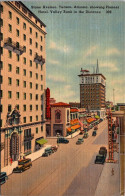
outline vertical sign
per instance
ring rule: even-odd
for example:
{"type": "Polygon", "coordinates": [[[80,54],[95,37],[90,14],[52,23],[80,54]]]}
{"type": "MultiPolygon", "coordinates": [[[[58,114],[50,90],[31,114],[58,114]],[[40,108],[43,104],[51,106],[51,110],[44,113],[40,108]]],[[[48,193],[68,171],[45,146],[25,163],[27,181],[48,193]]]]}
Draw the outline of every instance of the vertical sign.
{"type": "Polygon", "coordinates": [[[50,119],[50,89],[48,87],[46,90],[46,119],[50,119]]]}
{"type": "Polygon", "coordinates": [[[113,151],[113,147],[112,134],[112,113],[109,112],[108,117],[108,140],[109,152],[109,156],[108,160],[111,161],[109,160],[114,160],[113,151]]]}

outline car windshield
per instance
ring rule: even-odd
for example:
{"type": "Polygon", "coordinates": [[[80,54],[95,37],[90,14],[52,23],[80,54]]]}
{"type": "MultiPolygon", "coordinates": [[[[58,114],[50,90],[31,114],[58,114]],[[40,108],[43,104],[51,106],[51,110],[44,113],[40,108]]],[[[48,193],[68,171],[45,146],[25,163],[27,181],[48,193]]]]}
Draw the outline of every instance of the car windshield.
{"type": "Polygon", "coordinates": [[[101,160],[103,158],[101,156],[97,156],[96,158],[97,160],[101,160]]]}
{"type": "Polygon", "coordinates": [[[0,178],[4,177],[5,175],[6,177],[6,173],[0,173],[0,178]]]}

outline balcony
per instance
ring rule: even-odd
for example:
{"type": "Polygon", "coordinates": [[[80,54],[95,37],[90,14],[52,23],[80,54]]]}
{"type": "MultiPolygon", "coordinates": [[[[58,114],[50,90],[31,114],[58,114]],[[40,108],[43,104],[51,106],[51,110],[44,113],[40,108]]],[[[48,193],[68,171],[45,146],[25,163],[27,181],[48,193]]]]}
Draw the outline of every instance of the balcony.
{"type": "Polygon", "coordinates": [[[5,147],[5,142],[1,142],[0,145],[0,151],[2,151],[5,147]]]}
{"type": "Polygon", "coordinates": [[[33,139],[34,138],[34,134],[32,134],[30,135],[24,136],[24,141],[29,141],[33,139]]]}
{"type": "Polygon", "coordinates": [[[24,48],[17,43],[16,43],[9,39],[6,39],[4,43],[4,48],[5,48],[16,53],[16,54],[21,55],[25,52],[24,48]]]}
{"type": "Polygon", "coordinates": [[[34,62],[39,63],[37,64],[43,65],[45,63],[45,59],[41,56],[43,55],[39,56],[37,53],[34,58],[34,62]]]}

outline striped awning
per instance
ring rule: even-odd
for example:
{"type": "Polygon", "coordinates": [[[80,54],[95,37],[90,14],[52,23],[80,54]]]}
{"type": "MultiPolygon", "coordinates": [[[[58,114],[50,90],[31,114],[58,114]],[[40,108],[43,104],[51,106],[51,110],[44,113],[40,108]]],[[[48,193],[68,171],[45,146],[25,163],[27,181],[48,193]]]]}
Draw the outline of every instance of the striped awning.
{"type": "Polygon", "coordinates": [[[80,128],[82,126],[78,125],[75,125],[71,127],[71,129],[75,129],[73,130],[80,128]]]}

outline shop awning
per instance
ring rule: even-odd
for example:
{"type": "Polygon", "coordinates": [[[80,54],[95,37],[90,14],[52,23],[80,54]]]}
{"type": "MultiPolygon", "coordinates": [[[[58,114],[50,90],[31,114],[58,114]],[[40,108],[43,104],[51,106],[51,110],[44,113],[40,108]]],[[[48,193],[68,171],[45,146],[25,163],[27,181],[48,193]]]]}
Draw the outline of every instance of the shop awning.
{"type": "Polygon", "coordinates": [[[70,127],[66,129],[68,130],[66,131],[71,132],[72,131],[70,127]]]}
{"type": "Polygon", "coordinates": [[[71,129],[75,129],[73,130],[80,128],[82,126],[78,125],[75,125],[71,127],[71,129]]]}
{"type": "Polygon", "coordinates": [[[45,139],[39,139],[41,140],[37,140],[36,142],[41,145],[45,144],[46,142],[47,144],[47,140],[45,139]]]}

